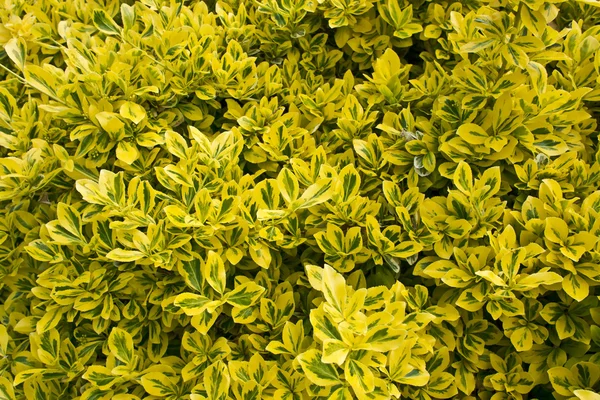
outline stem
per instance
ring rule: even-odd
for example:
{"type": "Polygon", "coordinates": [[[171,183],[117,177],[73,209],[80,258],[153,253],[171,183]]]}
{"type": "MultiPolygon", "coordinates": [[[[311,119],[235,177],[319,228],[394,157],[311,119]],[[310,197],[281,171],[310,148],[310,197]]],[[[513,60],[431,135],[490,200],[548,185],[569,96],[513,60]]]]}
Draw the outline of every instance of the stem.
{"type": "Polygon", "coordinates": [[[23,78],[8,68],[2,64],[0,64],[0,67],[7,72],[12,75],[20,82],[23,84],[27,84],[27,81],[23,78]]]}

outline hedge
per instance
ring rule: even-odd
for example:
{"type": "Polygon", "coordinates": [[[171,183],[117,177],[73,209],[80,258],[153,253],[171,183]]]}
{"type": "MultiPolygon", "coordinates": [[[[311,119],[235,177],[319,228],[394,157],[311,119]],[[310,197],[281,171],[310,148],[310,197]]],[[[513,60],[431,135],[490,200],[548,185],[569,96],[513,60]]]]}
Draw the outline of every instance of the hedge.
{"type": "Polygon", "coordinates": [[[515,399],[600,400],[600,156],[598,134],[600,91],[600,2],[596,0],[218,0],[5,0],[0,8],[0,272],[0,400],[176,400],[515,399]]]}

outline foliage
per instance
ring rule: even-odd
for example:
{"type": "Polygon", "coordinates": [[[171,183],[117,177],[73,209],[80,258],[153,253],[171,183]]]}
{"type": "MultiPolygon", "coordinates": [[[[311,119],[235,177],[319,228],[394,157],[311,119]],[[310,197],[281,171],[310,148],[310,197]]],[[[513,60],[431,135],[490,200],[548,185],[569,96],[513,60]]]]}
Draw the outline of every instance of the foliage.
{"type": "Polygon", "coordinates": [[[0,341],[0,400],[33,399],[119,400],[380,399],[600,399],[600,154],[597,135],[600,97],[600,3],[596,0],[508,1],[304,0],[57,1],[6,0],[0,8],[0,341]]]}

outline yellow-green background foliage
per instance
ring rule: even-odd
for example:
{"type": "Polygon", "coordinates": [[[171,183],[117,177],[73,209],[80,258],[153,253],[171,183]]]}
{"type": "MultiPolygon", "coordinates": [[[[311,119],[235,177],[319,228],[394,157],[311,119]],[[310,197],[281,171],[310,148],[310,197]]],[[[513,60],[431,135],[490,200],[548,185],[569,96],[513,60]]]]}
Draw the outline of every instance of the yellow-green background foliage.
{"type": "Polygon", "coordinates": [[[201,1],[3,0],[0,4],[0,372],[0,399],[70,400],[433,399],[600,399],[600,154],[597,149],[600,88],[600,2],[596,0],[209,0],[201,1]]]}

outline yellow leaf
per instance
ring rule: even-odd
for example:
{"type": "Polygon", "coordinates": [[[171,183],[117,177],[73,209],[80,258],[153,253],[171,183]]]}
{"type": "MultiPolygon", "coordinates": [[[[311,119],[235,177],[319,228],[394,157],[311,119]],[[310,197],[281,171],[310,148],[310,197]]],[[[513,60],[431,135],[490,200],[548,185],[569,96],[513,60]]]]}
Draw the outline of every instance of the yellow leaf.
{"type": "Polygon", "coordinates": [[[43,93],[53,98],[57,97],[56,91],[60,84],[57,78],[51,73],[38,65],[30,64],[24,68],[24,74],[28,84],[43,93]]]}
{"type": "Polygon", "coordinates": [[[265,291],[265,288],[262,287],[253,282],[247,282],[238,286],[224,297],[224,300],[228,303],[234,306],[241,308],[249,307],[255,304],[265,291]]]}
{"type": "Polygon", "coordinates": [[[129,262],[136,261],[145,257],[144,253],[136,250],[114,249],[107,253],[105,257],[111,260],[122,262],[129,262]]]}
{"type": "Polygon", "coordinates": [[[323,291],[323,284],[322,286],[323,278],[323,268],[313,265],[306,265],[305,268],[307,277],[311,285],[314,289],[319,291],[323,291]]]}
{"type": "Polygon", "coordinates": [[[570,370],[566,368],[562,367],[553,367],[548,370],[548,374],[553,388],[559,395],[566,396],[572,396],[571,387],[577,387],[577,383],[570,370]]]}
{"type": "Polygon", "coordinates": [[[294,174],[287,168],[283,168],[277,177],[277,181],[279,189],[281,193],[285,200],[288,204],[294,202],[298,198],[299,194],[299,184],[298,180],[294,174]]]}
{"type": "Polygon", "coordinates": [[[118,114],[103,111],[96,114],[95,117],[102,129],[111,135],[111,139],[120,139],[121,135],[125,134],[125,124],[118,118],[118,114]]]}
{"type": "Polygon", "coordinates": [[[584,300],[588,296],[589,292],[589,285],[585,278],[579,275],[568,273],[563,279],[562,283],[562,287],[567,294],[574,299],[580,302],[584,300]]]}
{"type": "Polygon", "coordinates": [[[573,391],[573,393],[578,399],[583,400],[600,400],[600,393],[599,393],[589,390],[578,389],[573,391]]]}
{"type": "Polygon", "coordinates": [[[19,69],[23,70],[25,68],[25,64],[27,53],[26,42],[21,38],[16,38],[14,37],[4,44],[4,49],[6,53],[19,69]]]}
{"type": "Polygon", "coordinates": [[[333,363],[342,366],[346,360],[346,358],[350,352],[351,348],[342,341],[335,339],[327,339],[323,341],[323,351],[322,360],[324,363],[331,364],[333,363]]]}
{"type": "Polygon", "coordinates": [[[503,287],[508,285],[501,278],[492,271],[487,270],[485,271],[477,271],[476,274],[477,275],[482,277],[493,284],[497,286],[503,287]]]}
{"type": "Polygon", "coordinates": [[[536,288],[542,285],[551,285],[562,281],[564,279],[556,273],[552,272],[540,272],[529,275],[521,275],[517,281],[517,285],[522,286],[528,288],[536,288]]]}
{"type": "Polygon", "coordinates": [[[484,144],[489,137],[488,133],[484,129],[477,125],[471,123],[467,123],[460,126],[457,131],[457,135],[459,136],[468,143],[476,145],[480,145],[484,144]]]}
{"type": "Polygon", "coordinates": [[[375,383],[374,374],[368,366],[357,360],[349,359],[345,365],[345,378],[357,393],[369,393],[375,389],[375,383]]]}
{"type": "Polygon", "coordinates": [[[212,327],[217,319],[221,313],[223,307],[217,307],[212,313],[207,310],[203,312],[203,313],[199,315],[193,316],[190,322],[193,327],[199,332],[204,335],[206,335],[211,327],[212,327]]]}
{"type": "Polygon", "coordinates": [[[47,331],[56,327],[61,320],[63,316],[64,312],[63,312],[62,308],[57,306],[53,309],[47,309],[45,313],[41,319],[37,322],[36,326],[36,330],[38,334],[42,334],[47,331]]]}
{"type": "Polygon", "coordinates": [[[353,347],[355,349],[362,349],[380,352],[386,352],[395,349],[402,345],[402,341],[406,336],[406,331],[385,326],[373,326],[360,341],[360,343],[356,343],[353,347]]]}
{"type": "Polygon", "coordinates": [[[135,124],[139,124],[146,116],[146,111],[141,105],[134,103],[130,101],[125,101],[121,106],[119,110],[120,115],[125,118],[135,123],[135,124]]]}
{"type": "Polygon", "coordinates": [[[126,331],[122,329],[118,328],[113,328],[109,336],[108,341],[108,346],[112,354],[118,359],[124,363],[128,364],[132,362],[134,355],[134,349],[133,340],[130,334],[126,331]]]}
{"type": "Polygon", "coordinates": [[[519,352],[526,351],[530,350],[533,345],[533,337],[531,331],[528,327],[521,327],[512,331],[510,338],[511,342],[519,352]]]}
{"type": "Polygon", "coordinates": [[[15,392],[14,394],[13,384],[4,377],[0,376],[0,400],[15,400],[15,392]]]}
{"type": "Polygon", "coordinates": [[[82,221],[79,212],[73,207],[67,204],[63,203],[59,203],[57,210],[57,218],[62,228],[63,228],[71,234],[83,240],[82,227],[82,221]]]}
{"type": "Polygon", "coordinates": [[[463,193],[468,195],[473,189],[473,178],[471,168],[466,162],[462,161],[458,164],[453,176],[453,181],[456,187],[463,193]]]}
{"type": "Polygon", "coordinates": [[[249,252],[251,257],[254,262],[262,268],[267,269],[271,263],[272,257],[268,246],[264,244],[259,242],[257,245],[249,247],[249,252]]]}
{"type": "Polygon", "coordinates": [[[222,361],[218,361],[215,363],[210,365],[204,372],[203,380],[205,389],[206,389],[209,400],[224,399],[228,397],[230,384],[230,376],[226,366],[222,361]]]}
{"type": "Polygon", "coordinates": [[[353,200],[358,194],[360,189],[361,180],[359,175],[355,168],[351,163],[341,170],[336,183],[334,192],[338,198],[337,201],[341,202],[345,202],[353,200]]]}
{"type": "Polygon", "coordinates": [[[346,283],[342,275],[340,274],[328,265],[325,265],[323,273],[323,293],[326,301],[332,306],[341,314],[343,314],[347,298],[346,283]]]}
{"type": "Polygon", "coordinates": [[[116,154],[118,159],[124,162],[129,165],[133,164],[139,157],[140,153],[135,144],[136,143],[126,140],[120,140],[117,146],[116,154]]]}
{"type": "Polygon", "coordinates": [[[111,369],[104,366],[98,365],[93,365],[88,367],[83,377],[85,379],[97,386],[102,390],[109,389],[115,382],[119,377],[112,374],[111,369]]]}
{"type": "Polygon", "coordinates": [[[188,146],[186,141],[180,134],[176,132],[171,130],[167,130],[165,134],[165,143],[170,153],[176,156],[181,159],[187,159],[188,146]]]}
{"type": "Polygon", "coordinates": [[[332,180],[328,178],[319,179],[313,184],[307,188],[298,200],[293,203],[290,207],[294,209],[298,209],[309,208],[327,201],[331,198],[332,194],[332,180]]]}
{"type": "Polygon", "coordinates": [[[553,243],[562,244],[566,243],[569,233],[569,229],[567,223],[563,220],[559,218],[553,217],[548,217],[545,221],[546,225],[545,226],[544,235],[546,239],[553,243]]]}

